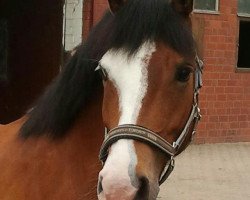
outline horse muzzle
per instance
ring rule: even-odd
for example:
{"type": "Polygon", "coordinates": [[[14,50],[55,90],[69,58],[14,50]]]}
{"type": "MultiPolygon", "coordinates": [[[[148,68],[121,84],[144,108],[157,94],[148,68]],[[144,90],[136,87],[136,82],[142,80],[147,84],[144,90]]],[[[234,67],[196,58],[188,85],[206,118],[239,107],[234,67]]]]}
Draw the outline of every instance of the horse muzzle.
{"type": "Polygon", "coordinates": [[[157,183],[153,184],[150,184],[150,182],[148,178],[144,177],[138,177],[137,179],[138,183],[138,187],[133,187],[130,183],[126,185],[122,183],[122,182],[119,178],[115,179],[112,175],[110,179],[110,177],[100,177],[98,184],[98,199],[101,200],[152,200],[156,200],[157,196],[159,192],[159,186],[157,183]]]}

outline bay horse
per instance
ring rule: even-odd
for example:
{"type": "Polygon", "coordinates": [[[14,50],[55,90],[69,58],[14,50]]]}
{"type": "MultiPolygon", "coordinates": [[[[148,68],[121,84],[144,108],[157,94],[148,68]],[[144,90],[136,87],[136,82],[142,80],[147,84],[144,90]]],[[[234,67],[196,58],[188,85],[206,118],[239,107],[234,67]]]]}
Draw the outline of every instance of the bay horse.
{"type": "Polygon", "coordinates": [[[174,157],[180,153],[188,146],[195,131],[197,123],[200,117],[198,105],[198,92],[201,85],[201,61],[197,58],[195,45],[191,30],[190,15],[193,5],[192,0],[109,0],[110,9],[93,29],[85,43],[79,47],[64,69],[46,90],[26,115],[13,123],[0,127],[0,200],[89,200],[93,199],[106,200],[156,200],[159,190],[159,186],[169,176],[174,166],[174,157]],[[98,155],[102,163],[99,162],[98,155]]]}

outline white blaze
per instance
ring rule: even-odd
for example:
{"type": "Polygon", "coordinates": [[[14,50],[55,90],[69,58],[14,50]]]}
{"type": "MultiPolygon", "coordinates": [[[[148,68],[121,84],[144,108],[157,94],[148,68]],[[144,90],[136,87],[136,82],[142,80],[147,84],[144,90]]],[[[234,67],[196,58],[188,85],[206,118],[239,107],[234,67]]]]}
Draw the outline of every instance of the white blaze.
{"type": "MultiPolygon", "coordinates": [[[[148,85],[148,70],[147,68],[151,57],[156,48],[154,43],[145,42],[134,56],[129,57],[127,52],[124,50],[117,51],[113,50],[108,51],[103,57],[100,62],[107,72],[110,80],[112,81],[117,91],[119,99],[119,108],[121,115],[119,121],[119,125],[126,124],[136,124],[139,113],[142,106],[142,101],[146,94],[148,85]]],[[[133,140],[121,139],[112,145],[110,152],[103,169],[100,174],[103,178],[103,183],[102,183],[105,195],[111,195],[116,189],[121,188],[126,191],[126,193],[131,195],[136,192],[136,188],[131,183],[131,178],[135,173],[135,169],[137,162],[133,140]],[[116,180],[116,184],[109,183],[116,180]]],[[[99,199],[103,199],[103,194],[100,194],[99,199]]]]}
{"type": "Polygon", "coordinates": [[[101,60],[101,64],[106,70],[109,76],[109,78],[115,86],[117,90],[119,98],[119,107],[121,114],[119,122],[119,125],[124,124],[135,124],[137,120],[142,103],[142,101],[146,93],[148,85],[148,77],[147,70],[148,64],[153,52],[155,51],[155,44],[153,43],[145,42],[138,51],[133,57],[129,58],[127,53],[123,50],[115,51],[111,50],[106,53],[101,60]]]}

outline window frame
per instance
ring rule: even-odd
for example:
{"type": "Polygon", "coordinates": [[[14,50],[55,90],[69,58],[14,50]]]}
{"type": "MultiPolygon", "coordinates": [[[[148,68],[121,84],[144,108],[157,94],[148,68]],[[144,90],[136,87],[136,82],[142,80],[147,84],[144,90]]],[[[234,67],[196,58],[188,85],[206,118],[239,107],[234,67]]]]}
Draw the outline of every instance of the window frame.
{"type": "Polygon", "coordinates": [[[239,12],[239,3],[237,6],[237,13],[238,17],[246,18],[250,17],[250,10],[249,13],[243,13],[239,12]]]}
{"type": "Polygon", "coordinates": [[[237,15],[239,16],[238,19],[238,32],[237,45],[236,62],[235,67],[236,65],[235,70],[237,72],[241,72],[250,73],[250,66],[248,67],[238,67],[239,54],[239,50],[240,44],[239,45],[240,39],[240,22],[242,21],[246,21],[250,23],[250,15],[246,17],[247,16],[241,16],[237,15]]]}
{"type": "Polygon", "coordinates": [[[215,4],[215,10],[200,9],[196,9],[195,6],[195,2],[193,5],[193,9],[194,13],[197,13],[204,14],[202,13],[207,14],[220,14],[219,9],[219,0],[214,0],[216,1],[215,4]]]}

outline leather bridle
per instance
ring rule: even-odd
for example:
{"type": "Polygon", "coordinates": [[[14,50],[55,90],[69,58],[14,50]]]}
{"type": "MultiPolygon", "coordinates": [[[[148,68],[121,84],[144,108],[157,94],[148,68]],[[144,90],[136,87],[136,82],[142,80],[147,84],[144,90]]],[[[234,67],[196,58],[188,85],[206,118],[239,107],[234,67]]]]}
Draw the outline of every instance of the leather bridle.
{"type": "MultiPolygon", "coordinates": [[[[161,175],[159,179],[160,186],[169,176],[173,170],[175,165],[174,157],[179,154],[184,141],[190,133],[192,127],[192,134],[191,141],[196,132],[197,125],[201,117],[200,110],[198,104],[198,99],[199,91],[202,86],[202,80],[203,62],[196,55],[196,61],[197,65],[196,69],[194,73],[194,91],[193,104],[190,115],[180,135],[174,143],[172,144],[167,141],[154,132],[146,128],[137,125],[129,124],[121,125],[112,129],[109,131],[105,130],[105,138],[100,150],[99,158],[104,164],[108,156],[108,150],[111,145],[117,141],[121,139],[132,139],[147,143],[159,149],[171,158],[167,164],[161,175]]],[[[99,65],[96,70],[100,70],[104,77],[108,75],[107,74],[104,69],[104,68],[99,65]]]]}

